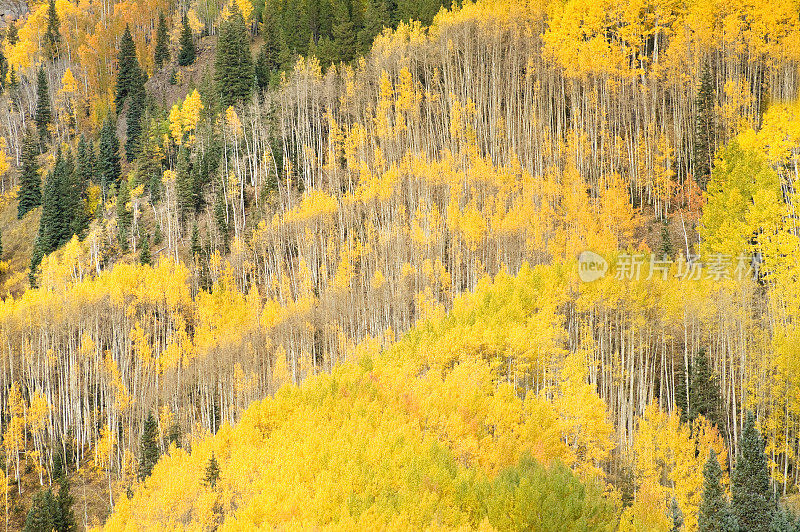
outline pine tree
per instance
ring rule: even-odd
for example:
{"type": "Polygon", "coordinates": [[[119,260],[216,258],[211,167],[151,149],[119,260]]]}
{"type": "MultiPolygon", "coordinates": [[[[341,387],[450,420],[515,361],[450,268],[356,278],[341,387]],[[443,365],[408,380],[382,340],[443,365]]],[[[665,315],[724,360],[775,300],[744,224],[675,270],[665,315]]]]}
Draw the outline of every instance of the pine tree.
{"type": "Polygon", "coordinates": [[[154,61],[156,70],[159,70],[165,63],[169,62],[170,57],[169,44],[169,38],[166,20],[163,11],[160,11],[156,39],[156,44],[154,52],[154,61]]]}
{"type": "Polygon", "coordinates": [[[769,476],[763,442],[752,411],[748,413],[739,441],[739,451],[736,458],[732,481],[732,507],[740,527],[744,530],[755,532],[768,532],[772,511],[769,476]]]}
{"type": "Polygon", "coordinates": [[[42,198],[42,213],[36,241],[36,252],[32,255],[31,270],[35,270],[43,256],[53,252],[69,240],[72,236],[71,225],[76,207],[75,196],[73,188],[74,170],[71,154],[63,155],[60,146],[56,155],[55,167],[46,179],[42,198]]]}
{"type": "Polygon", "coordinates": [[[57,503],[50,489],[37,493],[33,498],[31,507],[27,515],[24,527],[24,532],[50,532],[54,527],[54,517],[57,511],[57,503]]]}
{"type": "Polygon", "coordinates": [[[98,169],[100,177],[102,191],[104,199],[108,196],[110,188],[117,185],[121,174],[119,147],[119,141],[116,134],[116,128],[114,123],[109,116],[104,123],[100,133],[98,169]]]}
{"type": "Polygon", "coordinates": [[[662,224],[661,231],[661,244],[659,248],[658,255],[658,259],[662,259],[664,257],[671,259],[674,257],[674,249],[669,232],[669,225],[665,219],[662,224]]]}
{"type": "Polygon", "coordinates": [[[226,108],[249,98],[254,82],[254,70],[250,53],[249,36],[244,20],[237,4],[232,2],[232,14],[221,24],[215,59],[215,81],[222,106],[226,108]]]}
{"type": "Polygon", "coordinates": [[[130,101],[127,112],[126,123],[126,133],[125,154],[127,162],[132,162],[141,154],[142,130],[142,123],[145,105],[145,96],[144,81],[141,77],[132,87],[132,91],[130,94],[130,101]]]}
{"type": "Polygon", "coordinates": [[[17,23],[13,22],[9,24],[7,33],[6,38],[7,43],[11,46],[16,45],[19,41],[18,33],[18,29],[16,24],[17,23]]]}
{"type": "Polygon", "coordinates": [[[220,471],[219,467],[218,462],[213,452],[207,465],[204,480],[211,488],[215,488],[220,476],[220,471]]]}
{"type": "Polygon", "coordinates": [[[120,46],[118,56],[118,67],[115,100],[115,107],[119,113],[127,97],[133,95],[139,85],[144,83],[144,73],[140,67],[136,53],[136,47],[131,34],[129,26],[127,24],[120,42],[120,46]]]}
{"type": "Polygon", "coordinates": [[[672,525],[671,528],[671,532],[679,532],[683,529],[684,519],[683,514],[678,505],[675,497],[672,497],[668,511],[668,517],[672,525]]]}
{"type": "Polygon", "coordinates": [[[73,509],[73,498],[69,493],[70,486],[66,475],[62,475],[59,480],[59,490],[56,502],[56,512],[53,521],[53,527],[58,532],[73,532],[77,531],[77,525],[73,509]]]}
{"type": "Polygon", "coordinates": [[[694,421],[698,415],[702,415],[715,424],[719,425],[722,417],[720,412],[721,403],[719,379],[713,369],[709,365],[708,358],[704,349],[700,349],[695,357],[690,378],[690,402],[687,415],[689,420],[694,421]]]}
{"type": "Polygon", "coordinates": [[[29,129],[24,138],[22,148],[22,165],[20,177],[20,186],[18,194],[18,219],[20,219],[28,212],[37,207],[41,204],[41,180],[37,158],[39,151],[37,142],[33,132],[29,129]]]}
{"type": "Polygon", "coordinates": [[[190,158],[188,149],[182,148],[178,155],[178,162],[176,176],[176,197],[181,224],[185,224],[188,214],[194,212],[197,204],[197,199],[198,191],[195,184],[194,174],[192,171],[190,158]]]}
{"type": "Polygon", "coordinates": [[[35,121],[39,135],[40,141],[44,142],[50,135],[49,126],[52,121],[52,117],[47,76],[44,66],[41,66],[37,75],[37,102],[35,114],[35,121]]]}
{"type": "Polygon", "coordinates": [[[715,93],[713,83],[708,65],[706,64],[703,69],[700,85],[696,101],[696,128],[694,148],[694,178],[700,188],[705,191],[710,176],[713,163],[716,139],[714,112],[715,93]]]}
{"type": "Polygon", "coordinates": [[[142,265],[151,265],[151,254],[149,241],[150,239],[148,234],[142,241],[141,246],[140,256],[139,260],[142,265]]]}
{"type": "Polygon", "coordinates": [[[721,484],[722,472],[715,450],[711,449],[707,460],[703,470],[703,491],[698,516],[698,530],[701,532],[714,532],[722,529],[722,518],[728,504],[721,484]]]}
{"type": "Polygon", "coordinates": [[[223,189],[220,183],[217,187],[217,195],[214,207],[214,215],[217,228],[223,239],[223,247],[225,252],[227,253],[229,246],[229,227],[227,221],[227,204],[223,189]]]}
{"type": "Polygon", "coordinates": [[[0,229],[0,260],[2,260],[3,247],[2,244],[2,232],[0,229]]]}
{"type": "Polygon", "coordinates": [[[193,64],[196,58],[196,50],[190,25],[189,25],[187,16],[185,14],[182,19],[182,25],[180,39],[180,49],[178,59],[178,64],[181,66],[187,66],[193,64]]]}
{"type": "Polygon", "coordinates": [[[334,62],[350,62],[355,58],[358,52],[357,33],[351,14],[346,2],[339,2],[337,4],[333,28],[334,62]]]}
{"type": "Polygon", "coordinates": [[[47,16],[48,16],[46,32],[44,38],[46,48],[49,54],[50,58],[56,58],[59,53],[59,49],[61,41],[59,16],[58,16],[55,5],[55,0],[50,0],[49,2],[47,16]]]}
{"type": "Polygon", "coordinates": [[[151,410],[149,411],[143,427],[143,431],[141,437],[140,447],[139,478],[142,480],[148,477],[152,473],[152,469],[158,460],[160,454],[157,442],[158,434],[158,429],[156,420],[151,410]]]}
{"type": "Polygon", "coordinates": [[[770,523],[769,532],[795,532],[795,525],[788,511],[782,507],[777,507],[773,512],[770,523]]]}
{"type": "Polygon", "coordinates": [[[66,474],[65,473],[64,464],[62,454],[60,450],[56,444],[56,449],[53,455],[52,478],[57,480],[66,474]]]}
{"type": "Polygon", "coordinates": [[[130,201],[130,191],[129,184],[127,179],[122,179],[117,196],[117,211],[118,241],[123,252],[128,252],[128,242],[132,218],[132,213],[129,208],[128,204],[130,201]]]}
{"type": "Polygon", "coordinates": [[[364,18],[364,25],[359,34],[359,46],[361,55],[366,55],[369,51],[376,36],[380,34],[383,29],[391,25],[389,10],[386,0],[367,0],[364,18]]]}
{"type": "Polygon", "coordinates": [[[74,182],[73,187],[74,193],[75,207],[71,224],[71,233],[79,235],[83,235],[89,225],[89,214],[87,210],[88,192],[88,186],[93,174],[94,160],[94,150],[92,145],[82,134],[78,142],[76,168],[74,174],[74,182]]]}

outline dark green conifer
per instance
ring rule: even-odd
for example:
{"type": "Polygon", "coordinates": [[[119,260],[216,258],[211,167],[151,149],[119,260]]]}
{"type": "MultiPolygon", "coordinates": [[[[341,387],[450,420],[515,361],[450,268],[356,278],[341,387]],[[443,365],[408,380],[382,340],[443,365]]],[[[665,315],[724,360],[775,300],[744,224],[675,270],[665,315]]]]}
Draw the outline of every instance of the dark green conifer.
{"type": "Polygon", "coordinates": [[[40,66],[37,75],[37,102],[35,116],[35,121],[41,142],[44,143],[45,139],[49,138],[50,134],[49,127],[52,121],[52,116],[47,75],[44,66],[40,66]]]}
{"type": "Polygon", "coordinates": [[[120,46],[118,54],[118,67],[115,100],[115,107],[119,113],[125,101],[128,97],[135,93],[139,85],[144,83],[144,73],[140,67],[136,53],[136,47],[131,34],[129,26],[127,24],[120,42],[120,46]]]}
{"type": "Polygon", "coordinates": [[[215,80],[221,103],[224,108],[249,99],[254,83],[254,71],[249,43],[249,33],[236,3],[232,3],[232,11],[228,18],[221,25],[217,46],[215,62],[215,80]]]}
{"type": "Polygon", "coordinates": [[[219,479],[220,473],[219,465],[216,458],[214,453],[212,451],[212,454],[207,465],[204,479],[207,485],[214,489],[219,479]]]}
{"type": "Polygon", "coordinates": [[[749,411],[738,443],[739,447],[732,478],[732,505],[733,511],[741,528],[750,532],[768,532],[772,514],[771,494],[769,476],[763,442],[753,413],[749,411]]]}
{"type": "Polygon", "coordinates": [[[47,16],[47,27],[44,38],[46,50],[51,58],[56,58],[59,53],[59,49],[61,41],[60,28],[60,23],[55,4],[55,0],[49,0],[47,16]]]}
{"type": "Polygon", "coordinates": [[[129,206],[130,198],[130,191],[129,184],[127,179],[123,179],[120,183],[119,190],[117,196],[117,211],[118,241],[123,252],[128,252],[128,243],[131,224],[132,222],[132,213],[129,206]]]}
{"type": "Polygon", "coordinates": [[[59,479],[59,490],[56,502],[56,512],[53,521],[53,527],[56,532],[75,532],[78,528],[73,509],[73,498],[70,493],[70,486],[66,475],[62,475],[59,479]]]}
{"type": "Polygon", "coordinates": [[[158,437],[158,430],[157,423],[152,411],[149,411],[144,423],[140,444],[139,477],[142,480],[148,477],[152,472],[154,466],[158,460],[159,456],[158,437]]]}
{"type": "Polygon", "coordinates": [[[187,66],[193,64],[196,58],[196,50],[193,35],[188,20],[185,14],[182,19],[182,25],[180,39],[180,49],[178,59],[178,64],[181,66],[187,66]]]}
{"type": "Polygon", "coordinates": [[[33,498],[31,507],[27,515],[24,526],[24,532],[49,532],[54,529],[54,517],[57,512],[57,503],[53,495],[50,489],[38,492],[33,498]]]}
{"type": "Polygon", "coordinates": [[[156,70],[159,70],[165,63],[169,62],[170,57],[169,44],[169,38],[166,20],[163,11],[160,11],[156,39],[156,44],[154,52],[154,61],[156,70]]]}
{"type": "Polygon", "coordinates": [[[711,174],[716,144],[716,129],[714,117],[715,99],[715,92],[710,70],[707,64],[703,67],[696,103],[696,127],[694,147],[694,178],[700,188],[704,191],[711,174]]]}
{"type": "Polygon", "coordinates": [[[722,472],[715,450],[711,449],[703,470],[703,491],[698,516],[698,528],[699,532],[716,532],[722,529],[722,522],[728,503],[723,489],[721,484],[722,472]]]}
{"type": "Polygon", "coordinates": [[[142,265],[151,265],[151,254],[149,240],[149,235],[146,235],[141,242],[141,247],[139,260],[142,265]]]}
{"type": "Polygon", "coordinates": [[[121,173],[119,149],[119,141],[116,134],[116,127],[111,117],[108,117],[104,123],[100,133],[99,149],[98,172],[100,176],[100,182],[103,194],[103,198],[106,199],[111,188],[117,186],[121,173]]]}
{"type": "Polygon", "coordinates": [[[29,128],[24,138],[22,148],[22,153],[20,181],[20,187],[18,193],[18,218],[21,219],[26,213],[40,205],[42,200],[41,187],[41,178],[37,158],[39,152],[38,147],[38,143],[33,132],[29,128]]]}

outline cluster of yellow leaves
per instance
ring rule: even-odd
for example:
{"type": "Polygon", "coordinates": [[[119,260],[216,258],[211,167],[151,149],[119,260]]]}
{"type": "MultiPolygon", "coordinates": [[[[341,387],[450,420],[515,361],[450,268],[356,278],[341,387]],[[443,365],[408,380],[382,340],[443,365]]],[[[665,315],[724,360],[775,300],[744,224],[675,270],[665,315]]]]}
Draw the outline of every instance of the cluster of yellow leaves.
{"type": "Polygon", "coordinates": [[[175,104],[172,108],[169,115],[169,127],[171,136],[177,145],[182,145],[184,142],[190,145],[194,142],[194,137],[192,133],[196,128],[200,119],[200,113],[204,107],[199,92],[195,89],[192,93],[188,94],[182,105],[175,104]]]}

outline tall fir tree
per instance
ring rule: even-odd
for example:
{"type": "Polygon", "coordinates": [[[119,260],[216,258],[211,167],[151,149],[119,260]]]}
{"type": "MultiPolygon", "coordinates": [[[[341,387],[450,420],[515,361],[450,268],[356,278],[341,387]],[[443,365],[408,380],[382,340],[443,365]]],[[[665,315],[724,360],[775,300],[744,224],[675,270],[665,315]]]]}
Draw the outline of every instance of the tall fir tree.
{"type": "Polygon", "coordinates": [[[152,260],[150,248],[150,239],[148,234],[142,240],[139,260],[142,265],[151,265],[152,260]]]}
{"type": "Polygon", "coordinates": [[[188,21],[188,18],[185,14],[182,19],[182,24],[180,38],[180,49],[178,59],[178,64],[181,66],[187,66],[193,64],[196,58],[196,49],[191,28],[188,21]]]}
{"type": "Polygon", "coordinates": [[[126,120],[126,132],[125,153],[127,162],[132,162],[141,154],[142,134],[142,125],[145,106],[145,95],[144,80],[140,78],[139,82],[132,86],[126,120]]]}
{"type": "Polygon", "coordinates": [[[41,204],[42,197],[41,188],[41,178],[37,158],[39,152],[37,140],[34,133],[29,129],[26,133],[23,141],[22,150],[21,171],[19,180],[20,184],[18,195],[18,219],[20,219],[28,212],[37,207],[41,204]]]}
{"type": "Polygon", "coordinates": [[[2,260],[3,251],[2,238],[2,230],[0,230],[0,260],[2,260]]]}
{"type": "Polygon", "coordinates": [[[333,58],[335,62],[350,62],[355,58],[358,52],[357,29],[353,21],[353,17],[352,8],[349,7],[349,2],[342,1],[337,2],[332,32],[333,36],[334,50],[334,56],[333,58]]]}
{"type": "Polygon", "coordinates": [[[119,150],[119,141],[116,134],[116,127],[111,117],[108,117],[104,123],[100,133],[99,146],[98,172],[100,176],[100,182],[104,200],[108,197],[110,188],[117,186],[121,173],[120,157],[119,150]]]}
{"type": "Polygon", "coordinates": [[[224,108],[249,99],[254,83],[254,70],[249,43],[249,33],[237,4],[233,1],[231,13],[221,26],[217,46],[215,61],[215,80],[221,103],[224,108]]]}
{"type": "Polygon", "coordinates": [[[187,218],[190,213],[194,212],[197,204],[197,197],[198,193],[196,186],[188,149],[184,147],[179,151],[176,178],[176,196],[180,220],[182,224],[185,224],[187,218]]]}
{"type": "Polygon", "coordinates": [[[364,24],[358,35],[359,47],[360,54],[365,55],[369,52],[375,37],[381,33],[384,28],[391,25],[389,7],[386,0],[367,0],[364,16],[364,24]]]}
{"type": "Polygon", "coordinates": [[[679,532],[683,529],[684,521],[684,517],[675,497],[672,497],[668,510],[668,518],[671,525],[670,532],[679,532]]]}
{"type": "Polygon", "coordinates": [[[58,14],[56,9],[55,0],[49,0],[47,15],[47,26],[44,38],[46,50],[52,60],[58,56],[61,43],[60,24],[58,14]]]}
{"type": "Polygon", "coordinates": [[[200,237],[199,228],[197,222],[194,223],[190,242],[190,253],[193,261],[200,259],[200,255],[202,251],[202,246],[200,242],[200,237]]]}
{"type": "Polygon", "coordinates": [[[701,348],[695,357],[691,370],[690,381],[690,403],[688,407],[688,420],[693,421],[701,414],[718,426],[722,423],[720,388],[719,379],[715,371],[710,366],[705,350],[701,348]]]}
{"type": "Polygon", "coordinates": [[[64,155],[59,147],[57,152],[54,169],[48,176],[45,183],[42,200],[42,213],[35,245],[36,249],[32,256],[31,271],[35,270],[44,256],[54,251],[70,239],[72,234],[71,229],[71,224],[76,206],[74,190],[72,189],[74,169],[70,154],[64,155]]]}
{"type": "Polygon", "coordinates": [[[39,69],[37,75],[37,101],[35,115],[35,121],[39,135],[40,140],[43,144],[50,135],[49,126],[52,121],[52,115],[47,74],[43,65],[39,69]]]}
{"type": "Polygon", "coordinates": [[[59,491],[56,500],[56,512],[53,521],[53,527],[56,532],[76,532],[78,528],[73,509],[73,498],[70,493],[70,485],[66,475],[62,475],[58,480],[59,484],[59,491]]]}
{"type": "Polygon", "coordinates": [[[15,22],[11,22],[8,27],[6,38],[7,43],[11,46],[16,45],[19,41],[18,28],[15,22]]]}
{"type": "Polygon", "coordinates": [[[116,206],[117,210],[118,241],[123,252],[127,252],[129,248],[129,238],[133,215],[128,204],[130,201],[130,191],[129,184],[127,179],[122,179],[120,183],[119,190],[117,196],[117,202],[116,206]]]}
{"type": "Polygon", "coordinates": [[[149,411],[144,423],[140,444],[139,477],[142,480],[150,476],[153,468],[159,458],[158,435],[158,430],[157,423],[152,411],[149,411]]]}
{"type": "Polygon", "coordinates": [[[50,489],[39,492],[33,497],[31,507],[26,518],[23,530],[25,532],[51,532],[54,528],[54,517],[57,512],[57,503],[50,489]]]}
{"type": "Polygon", "coordinates": [[[733,511],[741,528],[750,532],[768,532],[772,513],[771,494],[769,476],[763,441],[756,424],[755,415],[749,411],[738,443],[739,451],[736,457],[732,480],[732,503],[733,511]]]}
{"type": "Polygon", "coordinates": [[[722,521],[728,506],[728,502],[723,488],[721,483],[722,471],[715,451],[711,449],[703,470],[703,490],[698,515],[698,528],[699,532],[716,532],[722,529],[722,521]]]}
{"type": "Polygon", "coordinates": [[[77,157],[73,181],[73,185],[75,204],[75,208],[71,225],[71,233],[79,235],[83,235],[89,225],[88,199],[88,187],[93,175],[94,159],[94,150],[92,144],[86,140],[85,136],[81,135],[78,143],[77,152],[77,157]]]}
{"type": "Polygon", "coordinates": [[[715,89],[708,64],[703,67],[696,103],[696,129],[694,143],[694,178],[700,189],[705,190],[711,174],[716,143],[715,108],[715,89]]]}
{"type": "Polygon", "coordinates": [[[135,92],[140,84],[143,84],[145,75],[140,66],[138,60],[136,53],[136,47],[131,34],[129,26],[127,24],[121,38],[118,56],[118,66],[115,99],[115,106],[118,113],[121,110],[125,100],[135,92]]]}
{"type": "Polygon", "coordinates": [[[205,474],[204,480],[206,484],[212,488],[215,488],[220,476],[220,469],[216,458],[213,452],[207,464],[205,474]]]}
{"type": "Polygon", "coordinates": [[[154,59],[155,69],[159,71],[164,64],[169,62],[170,58],[168,29],[165,17],[163,11],[160,11],[156,37],[156,43],[154,53],[154,59]]]}

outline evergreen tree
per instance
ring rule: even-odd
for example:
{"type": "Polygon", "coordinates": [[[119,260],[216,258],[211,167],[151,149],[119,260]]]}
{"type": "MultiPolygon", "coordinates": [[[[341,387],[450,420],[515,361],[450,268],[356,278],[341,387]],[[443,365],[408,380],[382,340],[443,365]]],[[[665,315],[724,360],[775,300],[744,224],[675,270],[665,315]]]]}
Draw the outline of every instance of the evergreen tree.
{"type": "Polygon", "coordinates": [[[136,53],[136,47],[134,42],[128,25],[126,25],[120,42],[120,46],[118,54],[118,67],[115,100],[115,107],[119,113],[127,97],[134,94],[140,84],[143,84],[145,75],[140,66],[138,60],[136,53]]]}
{"type": "Polygon", "coordinates": [[[747,416],[739,441],[739,451],[736,458],[732,481],[732,503],[733,511],[741,528],[751,532],[768,532],[772,511],[769,476],[763,442],[752,412],[748,412],[747,416]]]}
{"type": "Polygon", "coordinates": [[[219,479],[220,473],[219,465],[214,453],[212,451],[212,454],[207,465],[204,479],[207,485],[214,489],[219,479]]]}
{"type": "Polygon", "coordinates": [[[795,532],[795,524],[792,519],[790,514],[782,507],[777,507],[773,512],[770,523],[769,532],[795,532]]]}
{"type": "Polygon", "coordinates": [[[712,448],[703,470],[703,489],[698,516],[698,528],[699,532],[715,532],[722,529],[722,519],[728,504],[724,491],[721,484],[722,471],[715,452],[712,448]]]}
{"type": "Polygon", "coordinates": [[[157,442],[158,434],[158,429],[156,419],[150,410],[144,423],[140,446],[139,477],[142,480],[148,477],[152,472],[154,466],[158,460],[160,454],[157,442]]]}
{"type": "Polygon", "coordinates": [[[19,179],[20,185],[18,196],[18,219],[20,219],[28,212],[37,207],[41,204],[41,180],[37,158],[38,152],[37,142],[33,132],[29,129],[24,138],[22,148],[21,174],[19,179]]]}
{"type": "Polygon", "coordinates": [[[694,178],[700,188],[705,191],[710,176],[713,163],[716,139],[714,114],[715,102],[715,91],[709,68],[707,64],[703,67],[696,103],[696,129],[694,147],[694,178]]]}
{"type": "Polygon", "coordinates": [[[59,490],[56,502],[56,512],[53,521],[53,527],[58,532],[73,532],[77,531],[77,525],[73,509],[73,498],[69,493],[70,485],[65,474],[59,480],[59,490]]]}
{"type": "Polygon", "coordinates": [[[52,477],[57,480],[65,475],[64,463],[61,451],[57,445],[53,456],[52,477]]]}
{"type": "Polygon", "coordinates": [[[44,38],[46,48],[49,54],[50,58],[58,57],[61,40],[59,19],[55,5],[55,0],[50,0],[49,2],[47,15],[48,19],[46,32],[44,38]]]}
{"type": "Polygon", "coordinates": [[[689,421],[694,421],[698,415],[702,415],[719,426],[722,416],[720,410],[721,403],[719,379],[714,371],[710,366],[705,350],[701,348],[695,357],[690,378],[690,402],[687,413],[689,421]]]}
{"type": "Polygon", "coordinates": [[[227,253],[229,246],[229,227],[227,221],[227,204],[222,186],[221,184],[217,186],[217,196],[214,207],[214,216],[218,231],[222,235],[224,251],[227,253]]]}
{"type": "Polygon", "coordinates": [[[125,151],[127,162],[133,162],[140,155],[141,151],[142,123],[145,106],[145,97],[144,80],[140,77],[139,82],[133,85],[126,119],[126,136],[125,151]]]}
{"type": "Polygon", "coordinates": [[[178,155],[178,162],[176,176],[176,192],[179,214],[181,223],[184,224],[189,213],[194,212],[197,205],[197,199],[199,192],[197,189],[192,168],[188,149],[182,148],[178,155]]]}
{"type": "Polygon", "coordinates": [[[54,517],[57,512],[57,503],[50,489],[37,493],[33,498],[31,507],[27,515],[24,527],[24,532],[49,532],[54,529],[54,517]]]}
{"type": "Polygon", "coordinates": [[[163,235],[159,224],[156,224],[156,225],[153,237],[153,244],[156,245],[160,245],[163,241],[163,235]]]}
{"type": "Polygon", "coordinates": [[[334,62],[350,62],[355,58],[358,52],[357,34],[355,26],[352,19],[352,14],[347,2],[337,2],[333,28],[334,58],[334,62]]]}
{"type": "Polygon", "coordinates": [[[94,150],[92,144],[85,139],[82,134],[78,143],[76,165],[73,182],[73,195],[75,204],[71,224],[71,234],[83,235],[89,225],[89,216],[87,204],[88,200],[88,186],[93,174],[94,160],[94,150]]]}
{"type": "Polygon", "coordinates": [[[684,523],[684,519],[683,514],[678,505],[675,497],[672,497],[668,511],[668,516],[671,523],[671,532],[680,532],[683,528],[684,523]]]}
{"type": "Polygon", "coordinates": [[[103,199],[107,198],[110,188],[117,185],[121,174],[119,147],[119,141],[116,134],[116,128],[114,123],[109,116],[104,123],[100,133],[98,169],[100,177],[103,199]]]}
{"type": "Polygon", "coordinates": [[[202,251],[202,247],[200,241],[200,237],[198,223],[194,222],[190,243],[190,250],[191,256],[193,260],[199,260],[200,254],[202,251]]]}
{"type": "Polygon", "coordinates": [[[2,243],[2,232],[0,229],[0,260],[2,260],[2,254],[3,250],[2,243]]]}
{"type": "Polygon", "coordinates": [[[7,43],[11,46],[16,45],[19,41],[17,24],[15,22],[11,22],[8,27],[6,38],[7,43]]]}
{"type": "Polygon", "coordinates": [[[143,265],[151,265],[151,254],[149,242],[149,234],[142,240],[141,246],[140,257],[140,263],[143,265]]]}
{"type": "Polygon", "coordinates": [[[166,20],[163,11],[159,11],[159,20],[157,30],[155,51],[154,52],[154,61],[156,70],[159,70],[165,63],[169,62],[170,57],[169,44],[169,38],[166,20]]]}
{"type": "Polygon", "coordinates": [[[178,64],[181,66],[187,66],[193,64],[196,58],[196,50],[191,29],[188,22],[188,19],[185,14],[182,19],[182,26],[180,38],[180,49],[178,59],[178,64]]]}
{"type": "Polygon", "coordinates": [[[6,85],[6,81],[9,69],[9,64],[5,54],[4,55],[0,49],[0,94],[4,90],[6,85]]]}
{"type": "Polygon", "coordinates": [[[42,197],[42,213],[36,241],[36,252],[32,255],[31,270],[35,270],[43,256],[53,252],[69,240],[72,235],[71,225],[76,207],[74,190],[72,189],[74,169],[70,153],[65,157],[59,147],[56,156],[55,166],[46,179],[42,197]]]}
{"type": "Polygon", "coordinates": [[[669,232],[669,225],[665,219],[662,224],[661,231],[661,244],[657,256],[660,261],[664,256],[671,260],[674,256],[674,249],[669,232]]]}
{"type": "Polygon", "coordinates": [[[132,221],[132,213],[129,208],[128,204],[130,201],[130,191],[128,179],[121,180],[117,198],[117,211],[118,241],[123,252],[128,252],[128,241],[130,229],[132,221]]]}
{"type": "Polygon", "coordinates": [[[43,65],[38,69],[37,80],[37,102],[35,114],[35,121],[41,142],[50,137],[49,126],[52,121],[52,116],[47,75],[43,65]]]}
{"type": "Polygon", "coordinates": [[[372,45],[374,38],[381,33],[384,28],[391,25],[389,10],[386,0],[367,0],[364,18],[364,26],[359,32],[359,47],[361,55],[366,55],[369,51],[372,45]]]}
{"type": "Polygon", "coordinates": [[[221,25],[217,46],[215,62],[215,80],[221,103],[224,108],[249,99],[254,82],[254,71],[249,43],[249,33],[235,1],[232,5],[232,11],[228,18],[221,25]]]}

